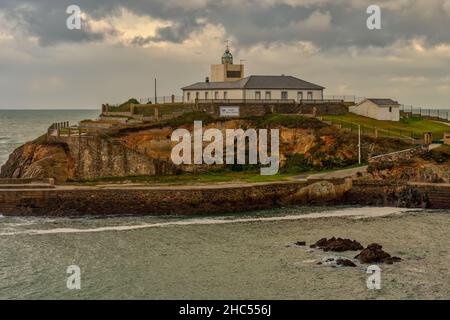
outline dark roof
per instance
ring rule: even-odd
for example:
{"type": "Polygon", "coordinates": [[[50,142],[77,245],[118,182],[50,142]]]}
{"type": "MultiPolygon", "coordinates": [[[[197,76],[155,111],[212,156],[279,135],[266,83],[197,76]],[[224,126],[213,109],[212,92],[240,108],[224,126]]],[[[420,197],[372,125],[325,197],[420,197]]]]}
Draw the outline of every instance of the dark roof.
{"type": "Polygon", "coordinates": [[[306,90],[322,90],[324,87],[290,76],[283,76],[251,76],[238,81],[220,82],[201,82],[182,88],[182,90],[198,90],[231,89],[283,89],[306,90]]]}
{"type": "Polygon", "coordinates": [[[386,106],[395,105],[399,105],[399,103],[398,102],[391,99],[385,99],[371,98],[366,99],[380,106],[386,106]]]}

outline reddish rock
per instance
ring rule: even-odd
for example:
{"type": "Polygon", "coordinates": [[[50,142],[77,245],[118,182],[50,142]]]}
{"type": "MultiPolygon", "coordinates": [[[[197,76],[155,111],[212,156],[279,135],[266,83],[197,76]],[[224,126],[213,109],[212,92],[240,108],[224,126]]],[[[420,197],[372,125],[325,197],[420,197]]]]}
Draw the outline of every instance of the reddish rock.
{"type": "Polygon", "coordinates": [[[372,244],[371,244],[359,254],[354,258],[357,259],[362,263],[381,263],[392,264],[395,262],[400,262],[402,258],[396,257],[391,257],[391,255],[383,250],[382,251],[382,246],[376,243],[372,244]]]}
{"type": "Polygon", "coordinates": [[[354,240],[338,238],[332,237],[331,239],[327,239],[325,238],[321,239],[318,241],[313,245],[311,245],[311,248],[318,248],[323,250],[327,252],[328,251],[338,252],[362,250],[363,246],[358,242],[354,240]]]}
{"type": "Polygon", "coordinates": [[[346,267],[356,267],[356,264],[352,261],[348,259],[339,259],[336,261],[337,265],[338,265],[346,267]]]}

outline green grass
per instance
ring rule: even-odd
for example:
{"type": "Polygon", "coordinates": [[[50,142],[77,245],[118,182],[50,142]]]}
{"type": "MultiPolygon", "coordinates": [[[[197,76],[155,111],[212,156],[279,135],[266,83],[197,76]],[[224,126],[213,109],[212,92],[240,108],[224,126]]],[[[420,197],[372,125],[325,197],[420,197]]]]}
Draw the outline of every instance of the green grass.
{"type": "Polygon", "coordinates": [[[320,129],[326,126],[326,125],[317,119],[305,117],[300,115],[292,115],[272,114],[268,114],[262,117],[256,117],[256,116],[244,118],[254,123],[256,127],[261,128],[271,128],[278,127],[282,126],[288,128],[320,129]]]}
{"type": "Polygon", "coordinates": [[[343,121],[366,126],[390,131],[395,134],[401,134],[405,136],[411,136],[412,133],[417,138],[422,138],[424,132],[433,132],[433,139],[441,139],[444,133],[450,131],[450,126],[432,120],[424,119],[419,117],[407,118],[403,118],[398,122],[377,120],[373,119],[350,113],[338,116],[323,116],[324,120],[331,120],[335,122],[343,121]]]}
{"type": "Polygon", "coordinates": [[[281,181],[285,181],[294,175],[284,174],[279,174],[271,176],[263,176],[258,173],[238,172],[212,172],[210,173],[201,173],[197,174],[185,173],[179,175],[167,176],[141,176],[119,177],[103,177],[97,179],[71,182],[68,184],[83,185],[116,184],[127,183],[150,184],[186,185],[195,184],[220,183],[229,182],[244,182],[259,183],[281,181]]]}

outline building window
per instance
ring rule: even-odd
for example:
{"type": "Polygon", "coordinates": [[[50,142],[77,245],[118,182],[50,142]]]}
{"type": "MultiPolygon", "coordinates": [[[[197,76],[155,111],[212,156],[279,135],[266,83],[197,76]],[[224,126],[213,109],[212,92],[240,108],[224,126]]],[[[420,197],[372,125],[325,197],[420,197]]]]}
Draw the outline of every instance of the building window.
{"type": "Polygon", "coordinates": [[[215,100],[218,100],[219,98],[219,92],[216,91],[214,97],[215,100]]]}
{"type": "Polygon", "coordinates": [[[256,91],[255,94],[255,99],[257,100],[261,100],[261,92],[260,91],[256,91]]]}
{"type": "Polygon", "coordinates": [[[307,99],[309,100],[313,100],[313,92],[308,92],[307,95],[307,99]]]}
{"type": "Polygon", "coordinates": [[[282,91],[281,94],[281,99],[283,100],[287,100],[288,98],[288,92],[286,91],[282,91]]]}
{"type": "Polygon", "coordinates": [[[224,91],[223,96],[223,97],[225,100],[228,99],[227,92],[228,91],[224,91]]]}
{"type": "Polygon", "coordinates": [[[392,107],[389,107],[389,112],[392,113],[392,107]]]}
{"type": "Polygon", "coordinates": [[[271,100],[271,92],[270,91],[266,91],[265,94],[265,99],[267,100],[271,100]]]}
{"type": "Polygon", "coordinates": [[[209,92],[205,92],[205,100],[208,100],[209,94],[209,92]]]}
{"type": "Polygon", "coordinates": [[[227,78],[241,78],[241,71],[227,71],[227,78]]]}
{"type": "Polygon", "coordinates": [[[187,101],[190,102],[191,98],[191,94],[189,91],[187,94],[187,101]]]}
{"type": "Polygon", "coordinates": [[[303,92],[298,92],[297,94],[297,98],[298,102],[301,102],[303,99],[303,92]]]}

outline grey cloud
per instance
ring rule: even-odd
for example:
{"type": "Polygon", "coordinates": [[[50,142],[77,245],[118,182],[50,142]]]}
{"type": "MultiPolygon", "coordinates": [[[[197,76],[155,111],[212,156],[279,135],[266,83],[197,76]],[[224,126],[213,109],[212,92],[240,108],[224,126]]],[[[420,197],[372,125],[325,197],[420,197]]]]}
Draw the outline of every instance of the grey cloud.
{"type": "MultiPolygon", "coordinates": [[[[156,41],[182,42],[194,31],[202,29],[205,24],[197,22],[201,19],[209,23],[223,25],[229,36],[237,39],[240,47],[248,47],[258,44],[269,44],[275,42],[311,41],[321,48],[345,48],[349,46],[365,47],[370,46],[385,47],[397,41],[420,37],[433,44],[450,41],[450,10],[444,10],[444,0],[442,6],[435,0],[429,7],[430,13],[422,16],[418,0],[412,0],[406,5],[400,5],[395,9],[382,9],[383,31],[371,31],[366,28],[367,15],[365,10],[370,1],[362,0],[367,6],[361,5],[355,7],[350,0],[310,3],[296,6],[283,3],[274,3],[269,5],[264,1],[249,0],[240,2],[219,0],[205,2],[204,6],[193,6],[189,0],[180,0],[178,6],[176,1],[150,0],[98,0],[94,1],[78,0],[78,4],[91,15],[97,18],[115,15],[122,6],[139,15],[147,15],[152,17],[171,21],[172,26],[158,29],[155,37],[147,38],[137,37],[132,44],[141,45],[156,41]],[[302,28],[302,22],[306,21],[314,12],[329,13],[331,17],[331,25],[329,29],[302,28]]],[[[57,0],[0,0],[0,9],[6,10],[12,19],[18,20],[23,29],[39,38],[41,43],[46,45],[68,41],[100,41],[104,35],[94,33],[89,30],[74,33],[65,29],[65,8],[75,1],[57,0]],[[27,12],[19,7],[25,4],[35,7],[35,11],[27,12]]],[[[394,0],[390,4],[402,3],[394,0]]]]}

